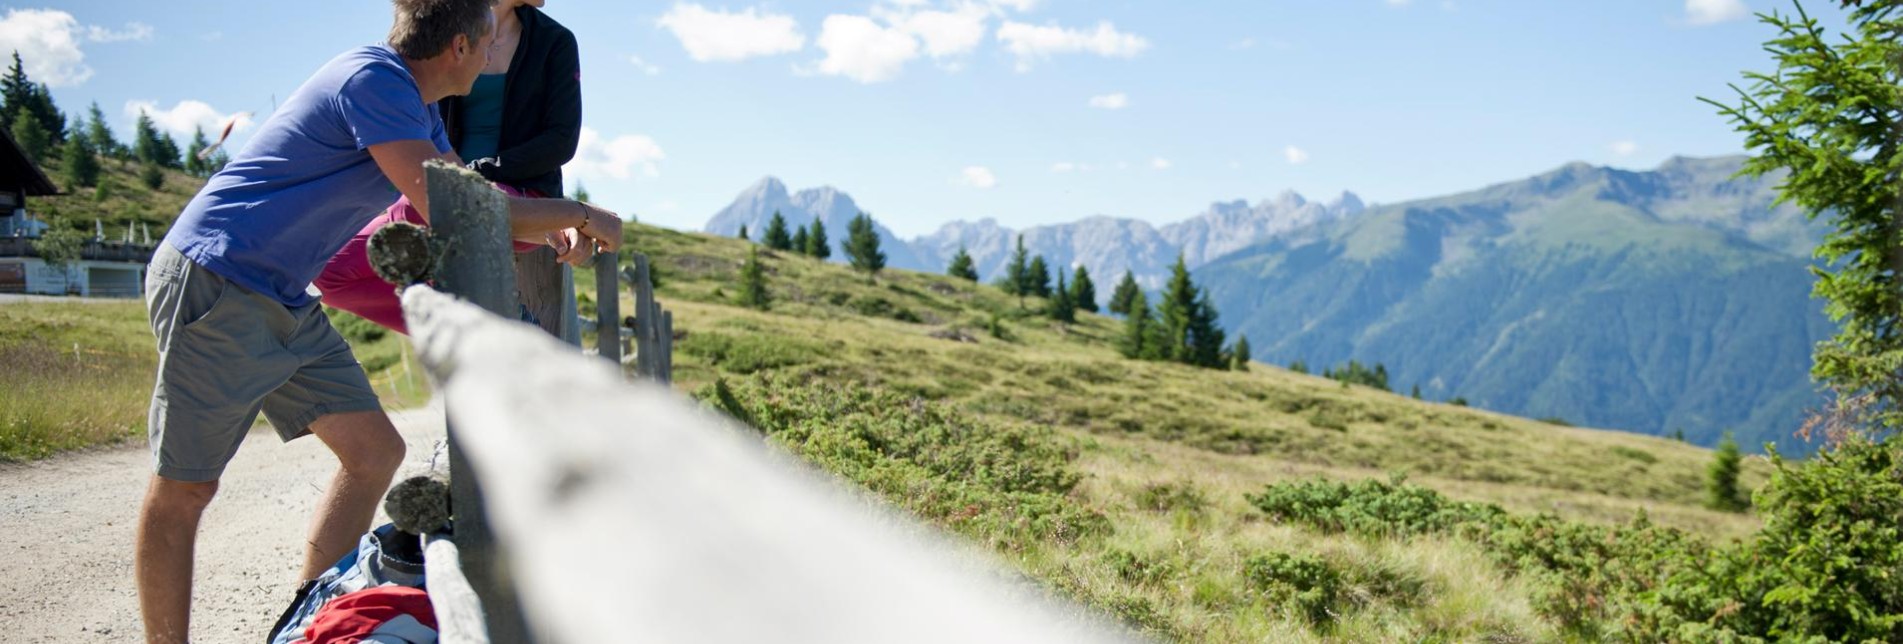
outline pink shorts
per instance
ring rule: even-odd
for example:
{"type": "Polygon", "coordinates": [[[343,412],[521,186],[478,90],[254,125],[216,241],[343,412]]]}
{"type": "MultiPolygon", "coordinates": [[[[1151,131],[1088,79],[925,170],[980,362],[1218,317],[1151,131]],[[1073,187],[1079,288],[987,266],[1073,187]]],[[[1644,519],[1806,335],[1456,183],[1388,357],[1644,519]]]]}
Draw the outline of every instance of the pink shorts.
{"type": "MultiPolygon", "coordinates": [[[[348,311],[381,326],[408,335],[396,288],[377,275],[370,265],[367,253],[367,241],[376,231],[397,221],[426,227],[428,223],[410,203],[407,197],[402,197],[358,232],[326,265],[314,284],[322,293],[321,300],[324,305],[348,311]]],[[[499,190],[512,196],[541,198],[541,194],[500,184],[493,184],[499,190]]],[[[542,244],[515,241],[514,252],[521,253],[541,248],[542,244]]]]}

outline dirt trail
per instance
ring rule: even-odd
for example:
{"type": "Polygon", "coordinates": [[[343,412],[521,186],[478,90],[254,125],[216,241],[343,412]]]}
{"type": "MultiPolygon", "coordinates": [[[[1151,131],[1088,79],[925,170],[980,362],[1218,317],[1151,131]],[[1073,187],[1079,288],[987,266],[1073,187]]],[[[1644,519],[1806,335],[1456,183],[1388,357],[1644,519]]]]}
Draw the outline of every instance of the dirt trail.
{"type": "MultiPolygon", "coordinates": [[[[102,642],[141,641],[140,622],[132,576],[132,558],[136,511],[151,470],[150,456],[142,440],[133,446],[63,456],[32,464],[0,466],[0,638],[7,642],[102,642]]],[[[318,440],[308,437],[285,444],[262,425],[249,436],[222,479],[220,492],[204,516],[198,541],[192,640],[202,644],[263,642],[265,632],[292,597],[301,560],[307,522],[321,490],[335,470],[335,460],[318,440]]],[[[409,461],[399,478],[424,468],[433,445],[442,435],[442,410],[434,407],[391,414],[409,444],[409,461]]]]}

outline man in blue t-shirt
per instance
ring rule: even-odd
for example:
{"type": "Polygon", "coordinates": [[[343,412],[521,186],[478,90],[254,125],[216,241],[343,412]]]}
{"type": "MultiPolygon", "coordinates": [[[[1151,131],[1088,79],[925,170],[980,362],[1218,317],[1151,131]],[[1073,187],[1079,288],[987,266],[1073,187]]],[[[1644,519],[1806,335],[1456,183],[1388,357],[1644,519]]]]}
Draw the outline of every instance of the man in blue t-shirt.
{"type": "MultiPolygon", "coordinates": [[[[155,467],[140,514],[135,570],[148,643],[188,641],[193,552],[199,519],[216,490],[218,479],[258,414],[263,412],[283,441],[313,433],[339,457],[340,467],[313,517],[302,579],[314,578],[358,542],[404,456],[404,445],[347,345],[329,323],[308,288],[327,262],[364,224],[402,195],[427,219],[429,215],[423,163],[436,158],[461,165],[447,142],[436,101],[466,93],[487,63],[493,28],[492,0],[393,0],[395,19],[387,44],[350,50],[323,66],[267,120],[249,144],[188,203],[151,262],[147,280],[148,313],[161,353],[148,426],[155,467]]],[[[556,239],[565,261],[580,262],[597,248],[613,252],[621,242],[621,220],[613,213],[584,203],[557,199],[510,199],[511,229],[518,240],[556,239]]]]}

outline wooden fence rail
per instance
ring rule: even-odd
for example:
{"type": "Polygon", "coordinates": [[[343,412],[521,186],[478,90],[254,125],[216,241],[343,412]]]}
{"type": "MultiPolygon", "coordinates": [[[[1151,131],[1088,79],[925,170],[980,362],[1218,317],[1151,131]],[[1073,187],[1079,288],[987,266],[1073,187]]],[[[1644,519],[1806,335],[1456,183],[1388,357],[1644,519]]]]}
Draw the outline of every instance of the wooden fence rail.
{"type": "Polygon", "coordinates": [[[484,495],[488,518],[535,639],[554,642],[1071,642],[1117,640],[1077,609],[1048,603],[1036,585],[1004,575],[960,546],[942,541],[766,447],[760,437],[654,383],[627,383],[613,366],[578,355],[557,339],[420,285],[403,293],[404,310],[422,361],[439,383],[470,468],[484,495]]]}
{"type": "MultiPolygon", "coordinates": [[[[505,205],[479,178],[447,166],[431,166],[429,183],[442,256],[436,277],[446,293],[420,284],[403,290],[403,309],[418,354],[447,403],[454,542],[432,537],[425,548],[431,597],[443,621],[443,642],[1105,642],[1125,639],[1080,609],[1049,598],[1040,587],[843,487],[670,389],[672,318],[654,299],[648,259],[637,254],[626,276],[598,267],[598,305],[615,300],[614,278],[623,276],[635,293],[636,382],[625,380],[620,363],[586,358],[552,333],[517,321],[520,315],[508,245],[505,205]]],[[[614,304],[602,314],[602,346],[619,346],[614,304]]]]}

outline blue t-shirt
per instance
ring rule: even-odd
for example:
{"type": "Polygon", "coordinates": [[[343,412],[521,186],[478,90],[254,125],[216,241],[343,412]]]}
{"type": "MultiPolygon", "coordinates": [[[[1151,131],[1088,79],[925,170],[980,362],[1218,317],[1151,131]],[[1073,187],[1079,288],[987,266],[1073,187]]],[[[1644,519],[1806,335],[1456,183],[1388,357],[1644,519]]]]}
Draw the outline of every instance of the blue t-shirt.
{"type": "Polygon", "coordinates": [[[385,44],[351,50],[328,62],[271,115],[245,147],[187,205],[164,240],[196,263],[235,283],[296,308],[314,300],[306,290],[327,263],[369,220],[401,196],[368,153],[368,146],[402,140],[431,140],[440,153],[451,150],[436,104],[424,104],[417,83],[401,57],[385,44]]]}

